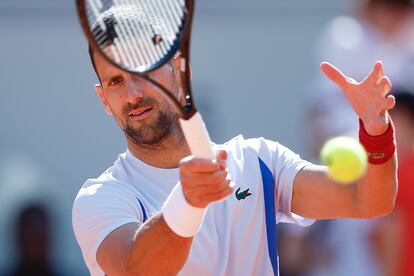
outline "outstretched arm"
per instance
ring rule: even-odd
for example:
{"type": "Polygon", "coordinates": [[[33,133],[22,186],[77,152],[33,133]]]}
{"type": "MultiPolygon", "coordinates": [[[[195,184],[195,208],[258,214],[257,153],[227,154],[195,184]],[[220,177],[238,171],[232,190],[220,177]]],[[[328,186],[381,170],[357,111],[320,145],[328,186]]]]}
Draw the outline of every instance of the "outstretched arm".
{"type": "MultiPolygon", "coordinates": [[[[393,207],[397,190],[396,163],[396,153],[393,157],[385,163],[375,165],[369,164],[365,175],[354,185],[340,185],[334,182],[326,176],[327,167],[313,165],[305,167],[297,176],[295,180],[292,201],[292,211],[302,216],[318,219],[324,219],[344,217],[359,218],[369,218],[385,214],[391,211],[393,207]]],[[[377,62],[373,70],[362,82],[358,82],[346,76],[336,68],[328,63],[321,63],[321,69],[328,78],[340,87],[356,113],[362,121],[366,132],[371,136],[378,136],[384,134],[389,128],[388,110],[392,109],[395,105],[395,98],[387,95],[391,89],[391,81],[384,75],[382,62],[377,62]]]]}

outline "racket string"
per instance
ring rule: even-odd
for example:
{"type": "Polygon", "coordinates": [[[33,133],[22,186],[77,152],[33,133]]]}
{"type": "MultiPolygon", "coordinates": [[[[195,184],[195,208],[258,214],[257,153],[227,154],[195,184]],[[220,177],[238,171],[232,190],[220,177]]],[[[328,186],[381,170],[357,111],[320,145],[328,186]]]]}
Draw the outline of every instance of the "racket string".
{"type": "MultiPolygon", "coordinates": [[[[160,41],[153,41],[154,44],[158,44],[161,49],[161,51],[165,54],[170,45],[166,46],[165,43],[169,41],[167,39],[169,36],[168,32],[171,32],[160,27],[159,29],[160,33],[161,34],[157,34],[156,30],[152,30],[154,31],[154,39],[156,35],[160,35],[159,40],[160,41]]],[[[158,7],[158,9],[151,5],[149,7],[152,13],[153,13],[160,18],[165,18],[167,22],[166,21],[162,27],[166,27],[168,29],[171,23],[168,19],[168,17],[165,17],[165,13],[163,13],[163,10],[158,7]],[[160,12],[164,14],[161,15],[160,12]]]]}
{"type": "MultiPolygon", "coordinates": [[[[143,39],[138,39],[143,36],[141,32],[140,33],[141,28],[139,26],[140,23],[135,20],[132,21],[128,22],[126,22],[130,25],[126,27],[128,27],[131,29],[132,35],[136,45],[137,45],[136,49],[142,49],[144,51],[139,51],[137,50],[138,56],[142,56],[140,64],[149,64],[153,61],[151,59],[153,58],[151,54],[151,50],[147,47],[145,47],[144,41],[141,40],[143,39]]],[[[132,1],[127,1],[128,4],[132,5],[132,1]]]]}
{"type": "MultiPolygon", "coordinates": [[[[131,39],[133,43],[135,49],[143,49],[144,47],[141,40],[138,38],[141,36],[138,32],[139,29],[136,26],[131,26],[131,24],[134,25],[137,23],[135,22],[129,22],[126,24],[130,25],[125,27],[128,29],[129,26],[130,31],[131,39]]],[[[151,60],[148,54],[148,49],[144,49],[143,51],[133,51],[137,53],[136,54],[138,60],[135,66],[139,66],[141,64],[150,64],[151,60]]]]}
{"type": "Polygon", "coordinates": [[[100,49],[118,64],[119,63],[122,67],[144,71],[149,67],[159,62],[164,58],[169,55],[171,51],[176,49],[176,44],[185,22],[185,17],[187,12],[184,0],[88,0],[86,10],[87,16],[92,33],[100,49]]]}
{"type": "MultiPolygon", "coordinates": [[[[144,52],[146,56],[146,59],[142,60],[143,62],[138,61],[131,67],[138,67],[142,65],[143,64],[150,64],[155,61],[154,60],[158,59],[156,54],[151,47],[148,47],[148,42],[147,44],[146,39],[148,30],[145,30],[145,26],[146,24],[141,23],[136,20],[129,20],[127,21],[121,21],[120,25],[122,25],[123,29],[130,29],[132,33],[130,34],[133,40],[137,40],[137,42],[141,47],[129,49],[133,52],[140,52],[140,50],[144,52]],[[125,25],[129,23],[129,26],[125,25]]],[[[130,1],[126,1],[126,4],[130,4],[130,1]]]]}
{"type": "MultiPolygon", "coordinates": [[[[178,33],[178,30],[176,24],[174,24],[174,18],[172,17],[170,12],[168,12],[168,8],[166,8],[165,3],[165,1],[164,1],[155,2],[159,5],[162,5],[162,9],[161,7],[160,10],[162,13],[162,17],[166,19],[167,23],[166,24],[167,29],[168,27],[168,32],[171,34],[178,33]],[[173,28],[174,27],[176,28],[173,28]]],[[[169,45],[170,47],[173,43],[173,41],[169,38],[171,37],[167,35],[165,36],[168,40],[169,45]]]]}
{"type": "MultiPolygon", "coordinates": [[[[142,22],[138,22],[138,24],[142,27],[132,28],[138,31],[141,30],[144,34],[145,35],[140,35],[139,39],[141,40],[144,45],[144,47],[137,49],[132,48],[126,49],[129,53],[131,56],[131,53],[137,51],[142,50],[146,50],[150,58],[148,62],[153,63],[160,58],[161,54],[157,53],[157,49],[155,47],[151,47],[152,39],[151,40],[152,35],[152,31],[149,25],[142,22]]],[[[121,26],[120,29],[122,32],[123,39],[128,39],[125,35],[126,30],[129,27],[125,26],[125,25],[127,21],[118,20],[118,25],[121,26]]],[[[131,67],[138,67],[143,64],[136,64],[130,63],[131,67]]],[[[130,21],[134,22],[137,20],[131,20],[130,21]]],[[[118,1],[116,2],[120,2],[122,1],[118,1]]]]}
{"type": "Polygon", "coordinates": [[[140,51],[135,51],[132,49],[138,49],[140,48],[136,47],[138,42],[135,40],[136,34],[133,33],[133,28],[131,28],[123,24],[119,24],[123,32],[123,36],[121,39],[127,42],[129,42],[128,45],[129,46],[127,49],[130,56],[133,61],[131,64],[131,67],[137,67],[141,65],[141,64],[145,64],[147,62],[151,60],[147,59],[147,61],[146,61],[140,58],[140,51]]]}

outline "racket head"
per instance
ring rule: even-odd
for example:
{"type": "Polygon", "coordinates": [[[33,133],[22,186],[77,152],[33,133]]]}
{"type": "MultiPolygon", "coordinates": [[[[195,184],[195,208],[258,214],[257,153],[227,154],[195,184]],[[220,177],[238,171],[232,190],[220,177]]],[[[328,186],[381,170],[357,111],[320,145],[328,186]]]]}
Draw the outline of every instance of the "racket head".
{"type": "Polygon", "coordinates": [[[125,71],[137,74],[144,74],[159,68],[172,58],[180,47],[190,16],[186,1],[181,0],[77,0],[78,13],[82,27],[92,47],[100,52],[109,62],[125,71]]]}

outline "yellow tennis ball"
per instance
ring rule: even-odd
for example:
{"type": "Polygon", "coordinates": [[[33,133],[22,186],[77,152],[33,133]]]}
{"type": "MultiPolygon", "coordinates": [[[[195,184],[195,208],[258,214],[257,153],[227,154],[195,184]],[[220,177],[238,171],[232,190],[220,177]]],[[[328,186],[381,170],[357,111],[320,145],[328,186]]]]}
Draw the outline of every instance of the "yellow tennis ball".
{"type": "Polygon", "coordinates": [[[328,176],[335,181],[342,184],[346,184],[354,182],[360,178],[365,173],[367,166],[367,153],[361,144],[353,138],[341,136],[341,137],[332,138],[326,142],[321,151],[321,162],[328,166],[328,176]]]}

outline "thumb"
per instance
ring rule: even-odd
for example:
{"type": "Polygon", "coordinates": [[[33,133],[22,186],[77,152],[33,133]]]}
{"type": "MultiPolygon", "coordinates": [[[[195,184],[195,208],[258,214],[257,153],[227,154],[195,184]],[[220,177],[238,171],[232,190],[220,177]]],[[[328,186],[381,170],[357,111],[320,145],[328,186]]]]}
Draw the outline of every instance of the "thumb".
{"type": "Polygon", "coordinates": [[[343,89],[347,86],[350,79],[346,76],[338,69],[334,66],[327,62],[323,62],[320,66],[322,72],[333,82],[343,89]]]}

